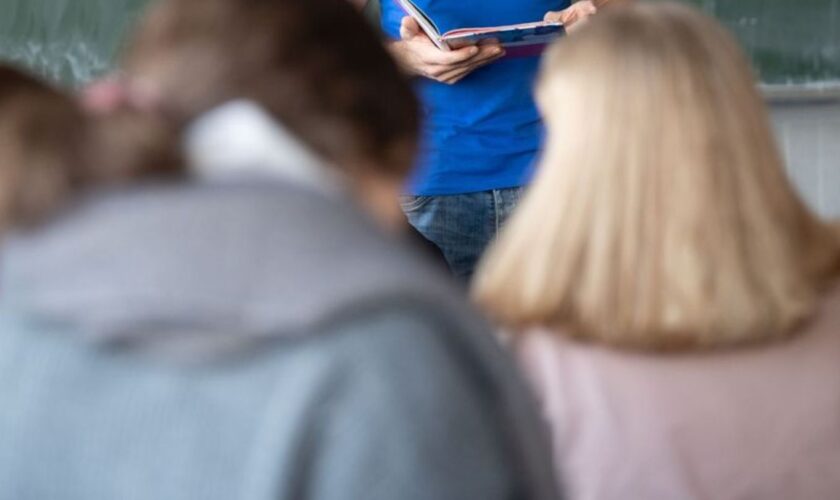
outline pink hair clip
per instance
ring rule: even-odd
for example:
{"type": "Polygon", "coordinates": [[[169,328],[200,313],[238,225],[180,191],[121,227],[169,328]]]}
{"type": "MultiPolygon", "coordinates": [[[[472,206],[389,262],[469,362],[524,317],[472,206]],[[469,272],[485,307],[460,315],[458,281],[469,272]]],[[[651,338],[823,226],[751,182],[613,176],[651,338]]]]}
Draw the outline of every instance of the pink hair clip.
{"type": "Polygon", "coordinates": [[[88,111],[94,114],[107,114],[123,108],[144,111],[150,111],[156,108],[156,100],[152,93],[144,91],[141,87],[124,78],[114,76],[110,76],[94,82],[82,89],[81,96],[82,106],[88,111]]]}

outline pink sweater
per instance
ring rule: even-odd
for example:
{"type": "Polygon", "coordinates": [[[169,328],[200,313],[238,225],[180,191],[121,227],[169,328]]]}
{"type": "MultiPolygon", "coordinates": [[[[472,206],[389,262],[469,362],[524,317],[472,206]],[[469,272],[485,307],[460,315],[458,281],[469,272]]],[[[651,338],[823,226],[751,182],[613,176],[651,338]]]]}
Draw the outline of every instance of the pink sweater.
{"type": "Polygon", "coordinates": [[[552,431],[558,479],[571,500],[685,499],[840,500],[840,294],[836,291],[827,297],[817,318],[799,335],[789,341],[722,353],[681,355],[660,355],[633,353],[577,343],[554,333],[537,331],[526,334],[518,342],[518,354],[540,397],[552,431]]]}

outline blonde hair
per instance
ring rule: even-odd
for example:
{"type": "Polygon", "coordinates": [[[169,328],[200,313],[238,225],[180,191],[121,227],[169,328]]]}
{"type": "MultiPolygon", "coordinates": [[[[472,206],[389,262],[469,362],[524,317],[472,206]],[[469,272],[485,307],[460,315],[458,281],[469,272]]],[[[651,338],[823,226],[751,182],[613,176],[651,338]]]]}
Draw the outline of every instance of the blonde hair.
{"type": "Polygon", "coordinates": [[[561,329],[571,335],[623,347],[663,349],[725,346],[783,336],[810,316],[823,288],[837,275],[840,249],[835,230],[812,215],[793,190],[784,173],[766,111],[747,61],[733,37],[716,22],[690,7],[666,2],[618,7],[552,48],[545,59],[537,94],[548,129],[548,145],[533,187],[479,269],[473,296],[493,317],[517,330],[535,326],[561,329]]]}

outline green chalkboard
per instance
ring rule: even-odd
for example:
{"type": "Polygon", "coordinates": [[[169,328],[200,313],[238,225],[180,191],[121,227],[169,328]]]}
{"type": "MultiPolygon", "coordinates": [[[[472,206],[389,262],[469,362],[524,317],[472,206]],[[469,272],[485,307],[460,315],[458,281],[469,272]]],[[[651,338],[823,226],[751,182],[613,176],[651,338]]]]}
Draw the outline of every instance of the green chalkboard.
{"type": "Polygon", "coordinates": [[[142,12],[149,0],[0,0],[0,59],[13,61],[27,66],[55,81],[71,85],[77,85],[102,74],[111,67],[128,27],[142,12]]]}
{"type": "MultiPolygon", "coordinates": [[[[113,60],[126,30],[150,0],[0,0],[0,59],[19,61],[56,80],[70,84],[79,84],[107,71],[113,60]]],[[[758,74],[763,82],[773,84],[840,85],[840,0],[683,0],[699,6],[717,17],[733,30],[755,62],[758,74]]],[[[375,12],[377,0],[372,0],[371,12],[375,12]]]]}
{"type": "Polygon", "coordinates": [[[840,84],[840,0],[686,0],[712,14],[733,30],[755,62],[758,74],[763,82],[773,84],[840,84]]]}

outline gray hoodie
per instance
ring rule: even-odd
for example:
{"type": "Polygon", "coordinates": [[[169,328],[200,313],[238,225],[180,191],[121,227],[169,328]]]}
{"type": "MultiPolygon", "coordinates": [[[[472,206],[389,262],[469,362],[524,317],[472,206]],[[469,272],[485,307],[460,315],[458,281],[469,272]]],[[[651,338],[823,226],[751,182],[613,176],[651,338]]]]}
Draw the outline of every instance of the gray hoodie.
{"type": "Polygon", "coordinates": [[[528,499],[555,499],[547,443],[532,401],[506,357],[446,279],[398,243],[387,238],[347,200],[271,179],[146,187],[92,196],[42,230],[9,238],[4,244],[0,279],[0,499],[112,500],[117,499],[369,500],[528,499]]]}

